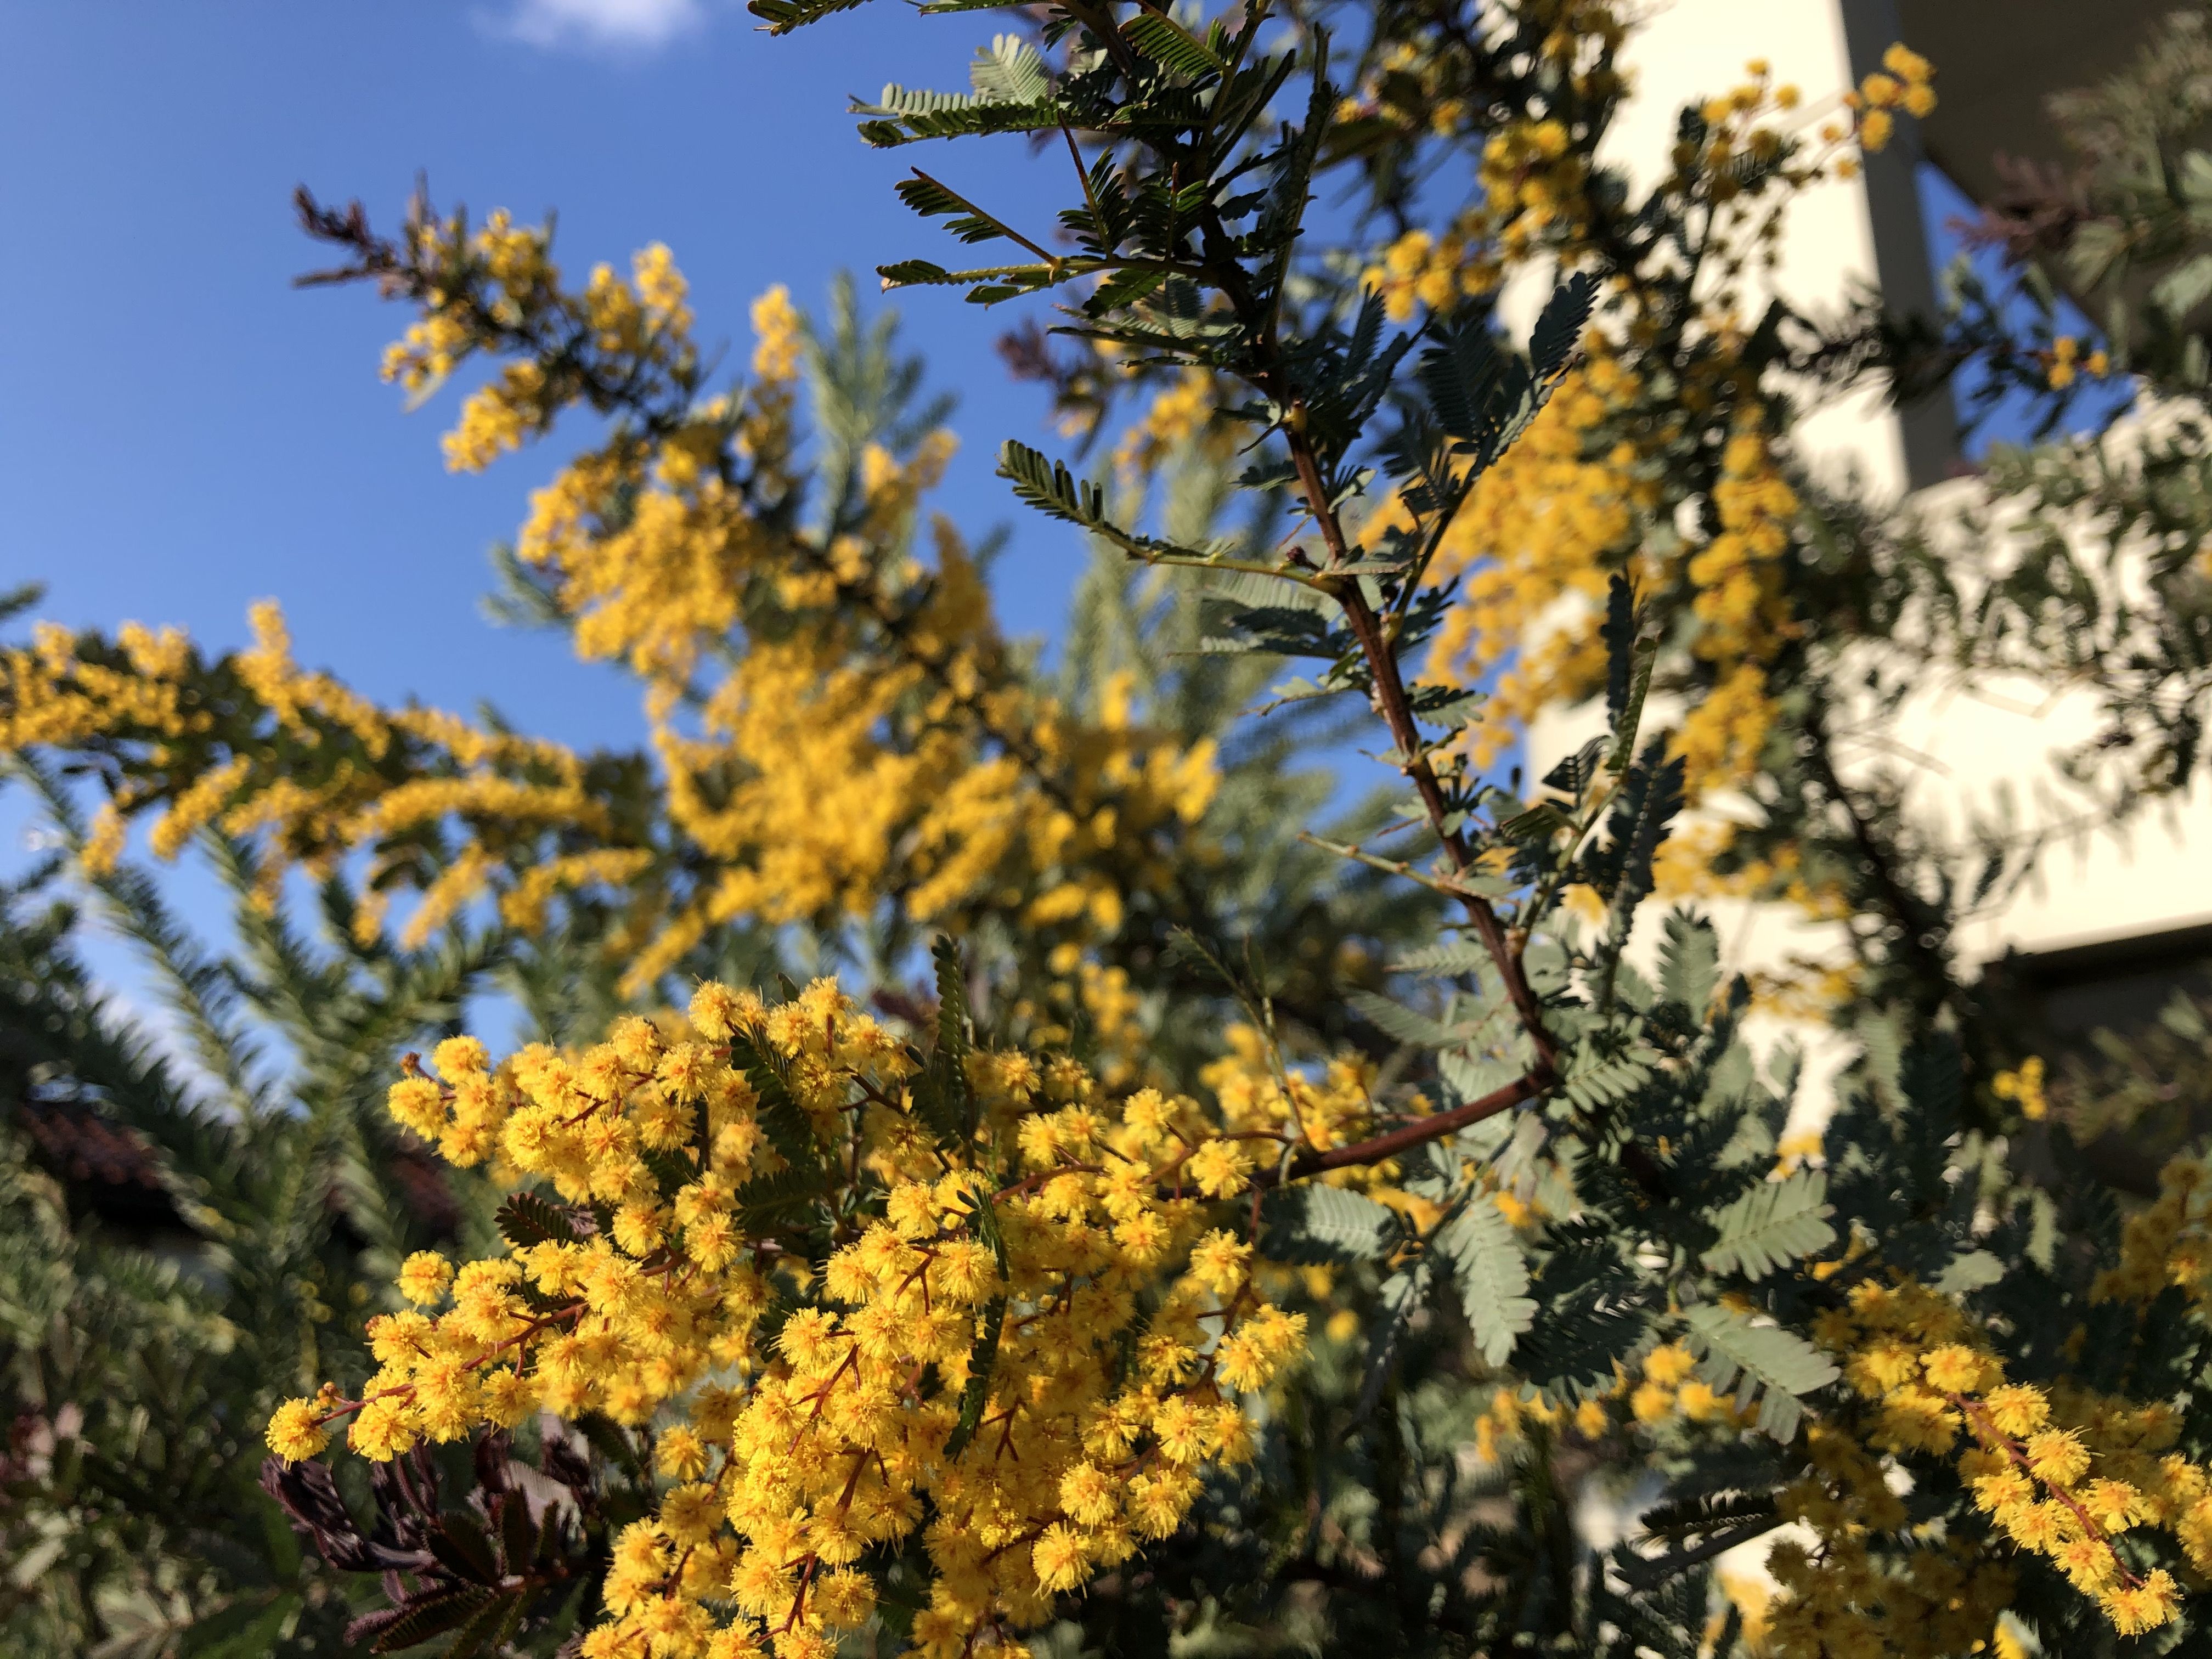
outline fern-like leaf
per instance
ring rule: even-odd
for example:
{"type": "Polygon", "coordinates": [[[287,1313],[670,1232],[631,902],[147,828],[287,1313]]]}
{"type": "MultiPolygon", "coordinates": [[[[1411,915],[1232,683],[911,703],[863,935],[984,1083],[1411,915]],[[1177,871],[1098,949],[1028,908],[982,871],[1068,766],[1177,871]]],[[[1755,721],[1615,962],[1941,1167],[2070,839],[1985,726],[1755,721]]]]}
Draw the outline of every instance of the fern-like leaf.
{"type": "Polygon", "coordinates": [[[1490,1365],[1503,1365],[1510,1356],[1517,1338],[1532,1326],[1538,1305],[1528,1297],[1528,1274],[1520,1241],[1494,1200],[1486,1194],[1475,1195],[1437,1234],[1434,1247],[1449,1263],[1462,1306],[1479,1347],[1490,1365]]]}
{"type": "Polygon", "coordinates": [[[1757,1279],[1781,1267],[1826,1248],[1835,1238],[1826,1198],[1826,1176],[1819,1170],[1802,1170],[1780,1182],[1760,1181],[1729,1203],[1711,1212],[1709,1218],[1719,1237],[1699,1257],[1709,1271],[1757,1279]]]}
{"type": "Polygon", "coordinates": [[[1300,1184],[1271,1194],[1261,1211],[1266,1227],[1260,1242],[1260,1254],[1270,1260],[1302,1265],[1349,1264],[1375,1260],[1397,1231],[1395,1214],[1386,1206],[1360,1194],[1321,1184],[1300,1184]]]}
{"type": "Polygon", "coordinates": [[[1793,1438],[1802,1414],[1798,1397],[1832,1383],[1839,1374],[1835,1364],[1800,1335],[1775,1325],[1754,1325],[1747,1316],[1720,1303],[1694,1305],[1681,1315],[1694,1351],[1700,1357],[1700,1377],[1717,1391],[1738,1390],[1740,1398],[1761,1395],[1759,1426],[1778,1440],[1793,1438]]]}

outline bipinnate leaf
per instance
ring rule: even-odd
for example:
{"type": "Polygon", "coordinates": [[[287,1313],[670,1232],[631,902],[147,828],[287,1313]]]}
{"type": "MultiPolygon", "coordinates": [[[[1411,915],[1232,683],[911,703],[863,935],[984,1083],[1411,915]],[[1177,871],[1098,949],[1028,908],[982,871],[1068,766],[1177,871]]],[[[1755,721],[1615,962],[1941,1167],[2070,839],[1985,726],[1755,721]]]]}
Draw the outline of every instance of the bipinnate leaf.
{"type": "Polygon", "coordinates": [[[1155,12],[1140,12],[1122,26],[1122,35],[1144,55],[1176,73],[1196,78],[1219,76],[1227,67],[1213,52],[1167,15],[1155,12]]]}
{"type": "Polygon", "coordinates": [[[1594,309],[1598,295],[1597,280],[1588,272],[1578,272],[1556,289],[1540,314],[1530,337],[1529,355],[1537,377],[1547,380],[1562,370],[1574,349],[1594,309]]]}
{"type": "Polygon", "coordinates": [[[1416,1310],[1423,1304],[1433,1279],[1428,1257],[1423,1256],[1394,1273],[1382,1284],[1379,1299],[1380,1327],[1371,1339],[1365,1364],[1361,1390],[1354,1411],[1355,1420],[1363,1420],[1372,1412],[1395,1364],[1399,1346],[1416,1310]]]}
{"type": "Polygon", "coordinates": [[[295,1591],[244,1595],[193,1623],[181,1633],[175,1647],[164,1650],[181,1659],[262,1659],[276,1650],[283,1627],[296,1618],[301,1599],[295,1591]]]}
{"type": "Polygon", "coordinates": [[[1130,531],[1113,522],[1106,514],[1103,489],[1094,482],[1076,477],[1065,465],[1011,439],[1000,449],[998,473],[1010,483],[1018,499],[1050,516],[1086,530],[1110,542],[1133,558],[1148,562],[1163,560],[1186,564],[1206,562],[1231,544],[1224,542],[1194,549],[1130,531]]]}
{"type": "Polygon", "coordinates": [[[975,1098],[965,1069],[971,1046],[966,964],[958,944],[948,936],[939,936],[932,949],[939,1004],[936,1042],[917,1084],[917,1102],[931,1121],[945,1133],[957,1134],[964,1142],[975,1131],[975,1098]]]}
{"type": "Polygon", "coordinates": [[[517,1192],[509,1196],[496,1212],[495,1221],[502,1236],[517,1249],[547,1242],[574,1243],[577,1236],[574,1224],[568,1212],[536,1193],[517,1192]]]}
{"type": "Polygon", "coordinates": [[[1983,1249],[1961,1252],[1929,1281],[1937,1291],[1948,1295],[1966,1295],[1998,1283],[2005,1275],[2004,1263],[1994,1254],[1983,1249]]]}
{"type": "Polygon", "coordinates": [[[749,0],[747,9],[768,23],[769,33],[779,35],[864,3],[866,0],[749,0]]]}
{"type": "Polygon", "coordinates": [[[1768,1519],[1776,1514],[1775,1498],[1770,1492],[1728,1490],[1663,1501],[1649,1508],[1636,1518],[1640,1539],[1678,1545],[1753,1522],[1768,1519]]]}
{"type": "Polygon", "coordinates": [[[1778,1326],[1754,1324],[1747,1316],[1721,1303],[1693,1305],[1681,1314],[1693,1351],[1700,1357],[1700,1378],[1718,1392],[1737,1389],[1740,1398],[1762,1395],[1758,1426],[1777,1439],[1786,1441],[1794,1437],[1802,1413],[1797,1397],[1832,1383],[1839,1374],[1833,1362],[1799,1335],[1778,1326]]]}
{"type": "Polygon", "coordinates": [[[1397,1227],[1392,1211],[1364,1195],[1312,1182],[1287,1187],[1270,1194],[1261,1208],[1265,1229],[1260,1242],[1260,1254],[1269,1260],[1301,1265],[1350,1264],[1373,1260],[1382,1255],[1397,1227]]]}
{"type": "Polygon", "coordinates": [[[495,1598],[489,1589],[475,1585],[464,1585],[408,1601],[400,1617],[377,1629],[372,1651],[380,1654],[392,1653],[414,1646],[460,1626],[495,1598]]]}
{"type": "Polygon", "coordinates": [[[460,1579],[496,1587],[502,1576],[491,1540],[474,1516],[460,1511],[448,1510],[426,1532],[426,1546],[449,1573],[460,1579]]]}
{"type": "Polygon", "coordinates": [[[1437,1235],[1434,1248],[1450,1264],[1454,1284],[1476,1342],[1490,1365],[1503,1365],[1510,1354],[1517,1337],[1532,1327],[1537,1305],[1527,1294],[1529,1284],[1527,1265],[1519,1238],[1491,1194],[1477,1194],[1437,1235]]]}
{"type": "Polygon", "coordinates": [[[1717,934],[1710,921],[1680,909],[1670,913],[1665,922],[1665,940],[1661,951],[1659,985],[1663,998],[1687,1008],[1693,1016],[1702,1017],[1709,1007],[1719,979],[1719,950],[1717,934]]]}
{"type": "Polygon", "coordinates": [[[520,1622],[527,1598],[518,1589],[508,1589],[479,1609],[457,1633],[442,1659],[479,1659],[507,1650],[507,1641],[520,1622]]]}
{"type": "Polygon", "coordinates": [[[1438,1022],[1381,995],[1356,988],[1348,994],[1347,1000],[1388,1036],[1407,1046],[1425,1049],[1441,1049],[1458,1040],[1459,1034],[1438,1022]]]}
{"type": "Polygon", "coordinates": [[[991,1382],[1002,1333],[1006,1304],[1004,1295],[994,1297],[985,1308],[983,1329],[971,1357],[969,1372],[961,1396],[959,1415],[954,1430],[946,1444],[946,1458],[956,1459],[969,1444],[981,1426],[988,1400],[991,1382]]]}
{"type": "Polygon", "coordinates": [[[1836,1237],[1829,1220],[1825,1171],[1801,1170],[1780,1182],[1762,1181],[1708,1215],[1719,1237],[1699,1257],[1705,1267],[1717,1273],[1735,1273],[1755,1280],[1777,1268],[1828,1247],[1836,1237]]]}

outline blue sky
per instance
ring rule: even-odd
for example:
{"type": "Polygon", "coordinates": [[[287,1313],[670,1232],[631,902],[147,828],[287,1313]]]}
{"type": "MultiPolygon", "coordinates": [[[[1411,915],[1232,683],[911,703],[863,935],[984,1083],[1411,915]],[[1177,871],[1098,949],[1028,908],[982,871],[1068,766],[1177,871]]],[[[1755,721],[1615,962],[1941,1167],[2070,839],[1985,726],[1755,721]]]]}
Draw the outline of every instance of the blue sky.
{"type": "MultiPolygon", "coordinates": [[[[466,708],[488,696],[533,727],[574,742],[627,742],[638,730],[635,703],[608,673],[574,664],[559,639],[489,629],[476,613],[489,544],[508,534],[556,453],[525,453],[476,478],[446,474],[435,439],[453,410],[451,394],[410,417],[374,374],[379,350],[406,319],[363,290],[295,290],[289,281],[319,258],[294,225],[288,198],[297,182],[337,200],[358,195],[389,225],[421,169],[438,199],[533,217],[557,207],[562,263],[574,271],[665,240],[691,279],[703,334],[744,356],[748,301],[775,281],[817,301],[833,271],[951,246],[891,198],[903,161],[863,147],[843,112],[848,93],[872,96],[898,64],[908,78],[958,87],[980,27],[883,4],[776,41],[728,0],[382,0],[376,5],[120,0],[72,6],[6,0],[0,78],[0,204],[15,244],[0,272],[1,580],[46,580],[45,614],[73,625],[179,623],[216,647],[240,642],[251,600],[282,598],[303,661],[335,667],[367,693],[466,708]]],[[[989,345],[1012,317],[924,295],[904,306],[911,335],[963,396],[963,450],[942,503],[975,529],[1014,515],[989,460],[1000,436],[1038,434],[1042,398],[1006,381],[989,345]]],[[[1071,538],[1024,525],[1002,574],[1009,627],[1020,633],[1050,628],[1080,556],[1071,538]]],[[[947,175],[1019,210],[1054,188],[1018,146],[964,145],[938,158],[947,175]]]]}

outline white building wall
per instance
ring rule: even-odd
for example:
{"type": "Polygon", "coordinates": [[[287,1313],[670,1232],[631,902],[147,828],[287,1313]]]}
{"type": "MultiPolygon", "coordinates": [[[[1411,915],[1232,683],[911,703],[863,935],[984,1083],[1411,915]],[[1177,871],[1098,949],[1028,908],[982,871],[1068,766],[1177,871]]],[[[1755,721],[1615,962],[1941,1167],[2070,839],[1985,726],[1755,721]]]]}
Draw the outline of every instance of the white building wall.
{"type": "MultiPolygon", "coordinates": [[[[1967,683],[1936,676],[1879,737],[1842,759],[1847,776],[1904,761],[1914,770],[1910,809],[1918,822],[1957,835],[1994,817],[2008,791],[2021,829],[2074,823],[2068,843],[2046,854],[2036,879],[2008,902],[1972,920],[1959,939],[1966,965],[1974,969],[2011,949],[2045,950],[2212,920],[2212,781],[2122,825],[2080,823],[2085,802],[2060,779],[2055,759],[2094,727],[2094,696],[2019,684],[1967,683]]],[[[1894,29],[1887,0],[1660,0],[1629,44],[1636,93],[1611,137],[1609,159],[1650,172],[1668,154],[1678,108],[1736,83],[1748,58],[1767,59],[1778,82],[1798,85],[1811,125],[1834,116],[1834,97],[1873,64],[1894,29]]],[[[1888,265],[1887,294],[1924,306],[1933,290],[1911,189],[1913,156],[1905,150],[1875,161],[1868,178],[1815,186],[1793,204],[1772,289],[1808,315],[1838,313],[1888,265]]],[[[1911,429],[1871,390],[1812,410],[1797,430],[1799,448],[1817,478],[1908,507],[1932,526],[1956,525],[1985,499],[1977,479],[1963,477],[1909,494],[1908,483],[1932,477],[1931,447],[1945,439],[1948,410],[1923,412],[1911,429]]],[[[1842,961],[1839,933],[1778,906],[1710,905],[1734,969],[1773,969],[1792,957],[1842,961]]],[[[1536,777],[1600,726],[1598,712],[1586,708],[1545,715],[1529,732],[1530,773],[1536,777]]],[[[1769,1036],[1790,1036],[1809,1049],[1804,1109],[1826,1116],[1825,1078],[1844,1051],[1830,1034],[1768,1022],[1769,1036]]],[[[1747,310],[1764,303],[1763,287],[1747,281],[1747,310]]],[[[1509,295],[1508,313],[1538,298],[1509,295]]]]}

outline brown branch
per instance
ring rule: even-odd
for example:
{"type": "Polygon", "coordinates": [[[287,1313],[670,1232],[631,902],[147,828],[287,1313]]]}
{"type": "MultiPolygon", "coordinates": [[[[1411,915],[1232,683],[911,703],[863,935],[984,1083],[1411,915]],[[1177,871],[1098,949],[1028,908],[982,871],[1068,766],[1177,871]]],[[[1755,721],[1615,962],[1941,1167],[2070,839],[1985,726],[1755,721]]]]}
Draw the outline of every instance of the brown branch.
{"type": "MultiPolygon", "coordinates": [[[[1447,828],[1451,813],[1412,711],[1393,642],[1354,577],[1339,576],[1325,584],[1341,610],[1369,666],[1371,703],[1392,734],[1401,770],[1413,781],[1431,823],[1458,875],[1474,874],[1475,858],[1462,832],[1447,828]]],[[[1507,995],[1537,1053],[1536,1072],[1546,1087],[1558,1078],[1558,1048],[1543,1024],[1541,1007],[1498,915],[1486,898],[1463,892],[1460,896],[1471,922],[1499,974],[1507,995]]],[[[1330,566],[1339,569],[1354,563],[1336,511],[1328,501],[1322,472],[1299,408],[1283,428],[1310,513],[1328,550],[1330,566]]]]}
{"type": "Polygon", "coordinates": [[[1450,1110],[1415,1120],[1389,1132],[1358,1143],[1323,1152],[1310,1147],[1291,1160],[1287,1171],[1269,1169],[1255,1175],[1253,1187],[1266,1190],[1291,1181],[1333,1170],[1380,1163],[1534,1099],[1550,1085],[1550,1080],[1534,1070],[1508,1085],[1450,1110]]]}

